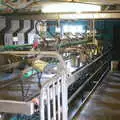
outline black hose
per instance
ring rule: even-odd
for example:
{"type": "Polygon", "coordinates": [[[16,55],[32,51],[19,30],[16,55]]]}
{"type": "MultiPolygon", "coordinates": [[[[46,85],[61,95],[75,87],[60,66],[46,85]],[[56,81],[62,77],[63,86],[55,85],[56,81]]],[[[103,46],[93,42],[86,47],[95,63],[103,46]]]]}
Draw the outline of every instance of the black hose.
{"type": "Polygon", "coordinates": [[[42,72],[37,72],[38,81],[38,85],[40,89],[41,87],[41,82],[42,72]]]}

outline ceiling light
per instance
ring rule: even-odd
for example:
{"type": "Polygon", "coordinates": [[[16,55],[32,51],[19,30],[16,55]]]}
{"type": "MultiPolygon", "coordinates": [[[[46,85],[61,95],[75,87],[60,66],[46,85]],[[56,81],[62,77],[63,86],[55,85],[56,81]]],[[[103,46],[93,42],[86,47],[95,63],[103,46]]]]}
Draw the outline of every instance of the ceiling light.
{"type": "Polygon", "coordinates": [[[76,3],[54,3],[50,4],[47,4],[41,7],[43,8],[41,9],[43,13],[67,13],[70,12],[68,13],[72,12],[70,13],[75,12],[90,12],[101,11],[101,6],[97,5],[88,4],[76,3]]]}

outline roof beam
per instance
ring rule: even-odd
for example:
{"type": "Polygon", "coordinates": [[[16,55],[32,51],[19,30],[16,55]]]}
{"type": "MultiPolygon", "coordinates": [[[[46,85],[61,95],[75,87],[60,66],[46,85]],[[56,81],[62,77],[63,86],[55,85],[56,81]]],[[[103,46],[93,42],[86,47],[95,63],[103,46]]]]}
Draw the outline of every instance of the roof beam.
{"type": "MultiPolygon", "coordinates": [[[[105,5],[111,4],[109,5],[114,4],[120,4],[120,0],[57,0],[59,2],[80,2],[87,3],[96,4],[100,4],[104,5],[107,4],[105,5]]],[[[54,1],[55,3],[56,0],[47,0],[50,1],[54,1]]]]}
{"type": "Polygon", "coordinates": [[[79,19],[120,19],[120,12],[112,12],[114,13],[110,12],[101,12],[97,13],[79,13],[75,14],[77,13],[73,13],[57,14],[29,14],[27,15],[23,14],[17,15],[19,14],[13,15],[5,16],[6,18],[11,19],[22,19],[41,20],[41,19],[46,20],[56,20],[61,19],[65,20],[74,19],[72,20],[79,19]]]}

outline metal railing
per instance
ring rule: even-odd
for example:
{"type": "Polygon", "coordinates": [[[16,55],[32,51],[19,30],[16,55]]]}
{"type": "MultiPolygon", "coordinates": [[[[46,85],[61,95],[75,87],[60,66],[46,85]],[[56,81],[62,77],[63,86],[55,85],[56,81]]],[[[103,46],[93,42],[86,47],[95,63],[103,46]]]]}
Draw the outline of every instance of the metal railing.
{"type": "Polygon", "coordinates": [[[57,77],[52,78],[52,80],[46,84],[42,86],[42,88],[40,94],[40,116],[41,120],[67,120],[67,113],[68,109],[67,104],[67,91],[65,79],[67,79],[64,76],[60,77],[60,78],[56,76],[57,77]]]}
{"type": "MultiPolygon", "coordinates": [[[[109,55],[109,51],[107,51],[107,52],[97,58],[90,63],[86,65],[86,66],[72,74],[72,75],[68,72],[64,61],[61,56],[56,52],[9,52],[9,54],[17,54],[22,55],[33,54],[38,55],[37,58],[38,59],[42,58],[43,57],[51,57],[56,58],[59,62],[59,70],[55,76],[51,78],[47,81],[42,84],[41,83],[40,95],[39,93],[40,106],[40,110],[39,108],[40,114],[40,120],[68,120],[68,105],[82,89],[90,81],[94,78],[94,80],[95,80],[94,76],[98,75],[98,74],[100,71],[99,78],[102,73],[101,70],[106,70],[109,65],[109,60],[110,62],[109,55]],[[68,97],[70,87],[77,83],[77,86],[74,92],[68,97]],[[81,86],[80,84],[81,81],[81,86]]],[[[8,54],[5,52],[1,53],[4,54],[8,54]]],[[[15,107],[15,103],[14,101],[14,105],[15,107]]],[[[25,102],[23,105],[23,107],[25,103],[27,105],[25,102]]],[[[4,112],[6,111],[2,111],[0,112],[4,112]]],[[[10,109],[12,108],[7,108],[10,109]]],[[[16,109],[18,108],[13,108],[16,109]]],[[[11,103],[10,105],[12,105],[11,103]]],[[[22,105],[22,102],[21,103],[22,105]]]]}
{"type": "MultiPolygon", "coordinates": [[[[46,54],[47,58],[50,54],[50,57],[55,57],[59,60],[61,68],[59,73],[61,74],[58,74],[50,79],[49,81],[45,83],[41,86],[40,97],[40,119],[43,120],[67,120],[67,118],[68,114],[67,116],[68,107],[67,102],[68,104],[67,99],[67,89],[66,85],[67,77],[67,70],[65,66],[65,64],[63,60],[59,54],[55,52],[56,53],[51,53],[53,52],[46,54]]],[[[43,54],[44,56],[44,53],[43,54]]]]}
{"type": "Polygon", "coordinates": [[[75,100],[78,95],[80,96],[81,94],[81,103],[79,103],[79,104],[75,109],[77,110],[74,110],[74,114],[72,113],[71,115],[71,110],[68,115],[70,120],[73,118],[76,113],[81,107],[82,106],[84,101],[86,100],[89,95],[85,96],[87,97],[84,97],[84,93],[86,94],[87,91],[87,94],[90,94],[89,93],[94,87],[98,82],[99,80],[103,80],[99,78],[104,75],[109,71],[110,67],[110,59],[111,61],[110,56],[110,50],[106,52],[102,55],[98,57],[90,63],[86,65],[86,66],[72,74],[71,79],[67,80],[68,90],[68,105],[70,110],[72,106],[72,110],[73,108],[73,106],[74,102],[73,104],[74,98],[75,100]]]}
{"type": "Polygon", "coordinates": [[[103,62],[107,60],[108,62],[108,59],[111,60],[109,58],[108,58],[107,58],[109,54],[110,50],[109,50],[103,54],[102,55],[98,57],[94,60],[86,65],[82,68],[75,72],[67,82],[68,87],[73,84],[76,80],[79,80],[79,78],[83,78],[83,76],[89,73],[90,73],[90,70],[91,72],[94,68],[94,71],[96,67],[97,69],[101,63],[101,62],[105,63],[103,62]]]}
{"type": "Polygon", "coordinates": [[[41,87],[40,96],[40,116],[41,120],[67,120],[68,118],[68,105],[75,97],[79,92],[81,90],[85,87],[87,83],[88,83],[92,80],[99,79],[104,72],[105,71],[109,69],[109,64],[110,60],[109,53],[111,51],[107,51],[102,55],[98,57],[90,63],[88,64],[84,67],[71,75],[70,73],[68,77],[68,73],[66,67],[66,66],[59,54],[56,54],[60,62],[61,68],[63,68],[62,71],[58,72],[62,75],[57,75],[50,80],[41,87]],[[84,78],[84,81],[82,85],[78,87],[74,93],[68,98],[69,87],[74,83],[79,81],[79,80],[83,78],[84,78]]]}
{"type": "MultiPolygon", "coordinates": [[[[1,54],[7,54],[22,55],[26,55],[30,54],[37,55],[36,59],[47,58],[54,58],[58,60],[59,62],[58,66],[58,70],[56,74],[51,78],[45,82],[43,83],[41,83],[39,95],[40,104],[40,108],[39,110],[40,114],[38,118],[41,120],[67,120],[68,112],[67,114],[68,108],[67,102],[68,104],[67,97],[67,86],[66,84],[68,72],[67,71],[65,63],[61,56],[56,52],[49,52],[45,51],[47,52],[14,52],[6,53],[8,52],[2,53],[1,51],[1,54]]],[[[16,114],[19,113],[23,114],[27,112],[25,112],[20,110],[19,112],[18,107],[16,101],[9,101],[9,105],[10,107],[6,110],[5,108],[4,110],[0,107],[0,111],[3,112],[7,113],[12,113],[11,108],[12,105],[14,105],[14,110],[13,114],[15,114],[15,110],[16,110],[16,114]]],[[[24,105],[22,101],[21,101],[18,103],[22,106],[28,106],[27,109],[30,105],[26,102],[24,102],[24,105]]],[[[0,99],[0,106],[4,106],[5,106],[3,102],[0,99]]],[[[32,106],[32,111],[33,113],[34,109],[32,106]]],[[[29,108],[27,111],[30,113],[27,114],[31,114],[29,111],[29,108]]],[[[4,101],[5,103],[7,102],[5,101],[4,101]]],[[[26,116],[25,119],[27,119],[26,116]]],[[[31,106],[30,109],[31,111],[31,106]]],[[[29,99],[28,101],[30,101],[29,99]]],[[[31,118],[32,120],[32,117],[31,118]]]]}

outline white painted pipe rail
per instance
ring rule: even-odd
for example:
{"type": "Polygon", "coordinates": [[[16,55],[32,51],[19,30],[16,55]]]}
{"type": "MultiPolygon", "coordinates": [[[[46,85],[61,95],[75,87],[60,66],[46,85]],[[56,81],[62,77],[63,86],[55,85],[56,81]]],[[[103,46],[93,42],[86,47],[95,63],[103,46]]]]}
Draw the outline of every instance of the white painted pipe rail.
{"type": "MultiPolygon", "coordinates": [[[[20,52],[11,52],[9,53],[5,52],[1,52],[0,54],[9,54],[20,55],[25,54],[23,55],[34,54],[32,55],[37,54],[37,58],[35,59],[41,59],[43,57],[49,57],[56,58],[59,62],[59,66],[58,64],[59,70],[55,76],[51,78],[47,81],[43,83],[41,83],[40,96],[39,94],[40,100],[40,120],[67,120],[68,118],[68,103],[67,84],[66,84],[68,72],[67,71],[65,63],[63,59],[59,53],[55,52],[27,52],[22,52],[18,51],[20,52]]],[[[16,107],[14,101],[13,101],[15,109],[17,110],[17,105],[16,107]]],[[[24,113],[18,110],[16,113],[22,113],[22,114],[24,113]]],[[[7,112],[2,110],[1,108],[1,112],[7,112]]],[[[24,106],[24,105],[21,101],[20,103],[24,106]]],[[[13,111],[10,112],[10,108],[8,108],[10,113],[13,111]]],[[[27,105],[27,102],[25,102],[25,105],[27,105]]],[[[29,111],[29,110],[30,109],[26,110],[29,111]]],[[[10,105],[12,104],[11,102],[10,105]]],[[[4,105],[3,103],[2,105],[4,105]]],[[[32,110],[33,112],[33,109],[32,110]]]]}
{"type": "Polygon", "coordinates": [[[67,94],[66,76],[65,75],[61,76],[58,75],[53,78],[47,83],[42,86],[40,93],[40,119],[43,120],[47,119],[48,120],[67,120],[68,116],[67,113],[68,109],[67,94]]]}

